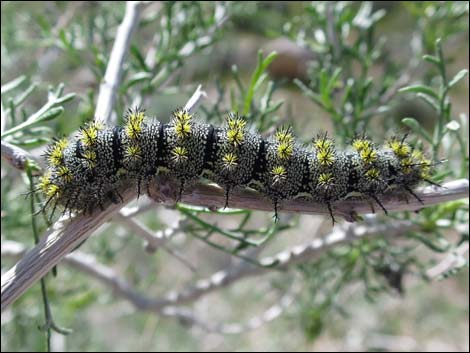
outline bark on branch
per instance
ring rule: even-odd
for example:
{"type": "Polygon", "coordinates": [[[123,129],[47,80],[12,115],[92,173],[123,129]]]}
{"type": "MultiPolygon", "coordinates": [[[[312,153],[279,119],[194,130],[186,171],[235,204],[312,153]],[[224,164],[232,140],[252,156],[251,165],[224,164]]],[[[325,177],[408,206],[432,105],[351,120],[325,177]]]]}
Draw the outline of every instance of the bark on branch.
{"type": "MultiPolygon", "coordinates": [[[[1,310],[3,310],[55,266],[71,251],[90,236],[94,230],[107,221],[125,204],[132,200],[135,196],[135,188],[129,188],[123,195],[124,203],[111,205],[102,211],[98,211],[89,216],[81,214],[68,219],[64,217],[49,230],[37,245],[24,256],[15,266],[2,276],[1,301],[1,310]]],[[[442,188],[427,187],[417,191],[417,195],[422,199],[423,204],[413,200],[405,201],[399,200],[393,195],[388,196],[381,201],[388,210],[416,210],[428,206],[452,200],[468,197],[469,187],[468,180],[463,179],[444,184],[442,188]]],[[[224,194],[222,189],[216,186],[201,184],[185,192],[182,198],[183,202],[210,207],[224,207],[224,194]]],[[[232,194],[230,206],[232,207],[273,211],[271,203],[256,193],[248,190],[241,190],[232,194]]],[[[165,203],[174,203],[174,197],[178,189],[173,187],[171,182],[154,183],[149,189],[152,199],[165,203]]],[[[290,212],[304,213],[327,214],[324,205],[298,200],[284,203],[283,211],[290,212]]],[[[351,211],[358,214],[371,212],[369,203],[364,201],[344,201],[334,206],[338,214],[350,218],[351,211]]]]}

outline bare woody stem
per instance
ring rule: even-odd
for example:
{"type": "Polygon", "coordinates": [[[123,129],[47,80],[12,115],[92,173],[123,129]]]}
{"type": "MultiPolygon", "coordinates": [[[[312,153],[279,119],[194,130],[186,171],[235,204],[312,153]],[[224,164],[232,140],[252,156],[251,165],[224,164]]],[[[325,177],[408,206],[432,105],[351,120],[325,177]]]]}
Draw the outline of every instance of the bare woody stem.
{"type": "MultiPolygon", "coordinates": [[[[38,245],[31,250],[12,268],[2,276],[1,303],[2,311],[54,267],[69,253],[90,236],[93,231],[112,217],[126,204],[135,198],[135,188],[130,187],[122,193],[124,203],[111,205],[104,210],[90,215],[79,215],[69,219],[63,218],[57,222],[42,238],[38,245]]],[[[391,211],[418,210],[424,207],[449,201],[468,197],[469,189],[469,183],[467,179],[461,179],[446,184],[441,188],[429,187],[416,191],[422,202],[413,199],[404,200],[392,195],[385,196],[381,201],[386,208],[391,211]]],[[[225,203],[225,195],[222,189],[215,185],[199,184],[187,190],[182,196],[182,201],[192,204],[212,208],[224,207],[225,203]]],[[[263,210],[272,212],[272,204],[258,193],[248,190],[240,190],[232,193],[230,199],[230,207],[263,210]]],[[[359,214],[372,213],[370,201],[354,200],[345,200],[334,205],[335,214],[343,217],[348,220],[354,220],[359,214]]],[[[173,204],[179,188],[170,180],[158,180],[149,188],[150,196],[153,200],[167,204],[173,204]]],[[[313,214],[329,214],[323,204],[318,204],[302,200],[294,200],[283,203],[282,211],[287,212],[313,214]]],[[[205,93],[198,88],[185,107],[189,110],[193,110],[205,93]]],[[[21,149],[17,148],[12,156],[14,166],[18,165],[16,159],[23,160],[21,149]]],[[[2,147],[2,156],[5,151],[2,147]]],[[[375,207],[378,212],[380,207],[375,207]]]]}
{"type": "MultiPolygon", "coordinates": [[[[55,266],[71,251],[90,236],[94,230],[107,221],[125,204],[132,200],[136,196],[134,188],[129,188],[123,195],[124,204],[114,204],[102,211],[89,215],[82,214],[67,220],[63,219],[58,222],[44,235],[39,244],[31,250],[12,268],[2,276],[1,303],[1,309],[3,310],[55,266]]],[[[415,210],[434,204],[468,197],[469,187],[468,180],[462,179],[445,184],[440,188],[429,187],[416,191],[417,195],[422,199],[423,204],[411,201],[407,202],[397,200],[391,195],[383,201],[384,206],[392,210],[415,210]]],[[[208,185],[201,185],[183,194],[183,201],[200,205],[206,200],[205,206],[223,206],[224,201],[223,192],[219,187],[208,185]]],[[[265,210],[272,210],[272,204],[255,193],[245,190],[233,193],[231,206],[265,210]]],[[[283,210],[289,212],[318,213],[325,214],[324,205],[311,203],[304,201],[292,201],[292,203],[286,203],[283,210]]],[[[352,211],[358,214],[363,213],[370,213],[370,207],[367,201],[349,201],[335,205],[339,215],[348,215],[352,211]]],[[[169,195],[176,193],[176,189],[171,187],[171,183],[155,184],[150,189],[150,194],[154,200],[158,200],[169,203],[169,195]]]]}
{"type": "Polygon", "coordinates": [[[128,1],[126,4],[126,10],[124,18],[118,29],[103,81],[100,86],[99,94],[95,114],[95,119],[104,122],[111,122],[111,116],[113,109],[117,91],[121,80],[124,63],[130,44],[132,36],[138,24],[141,10],[143,6],[142,1],[128,1]]]}
{"type": "MultiPolygon", "coordinates": [[[[430,186],[417,190],[417,196],[421,199],[410,198],[403,195],[390,193],[382,196],[380,201],[388,211],[416,211],[428,206],[459,199],[468,198],[469,192],[469,184],[468,179],[461,179],[446,183],[441,187],[430,186]]],[[[222,208],[225,204],[225,194],[223,189],[215,185],[200,184],[187,190],[182,197],[182,201],[190,204],[212,208],[222,208]]],[[[346,199],[332,204],[334,214],[342,217],[348,221],[356,221],[356,215],[383,212],[380,207],[369,200],[346,199]]],[[[259,193],[247,189],[234,192],[230,194],[229,207],[236,208],[268,211],[272,212],[273,206],[271,202],[262,197],[259,193]]],[[[324,204],[300,199],[283,202],[279,211],[293,213],[330,215],[324,204]]],[[[170,204],[174,200],[176,187],[162,188],[155,200],[170,204]]]]}
{"type": "MultiPolygon", "coordinates": [[[[15,168],[24,171],[26,168],[27,162],[28,160],[33,161],[34,157],[28,152],[16,146],[11,144],[6,141],[2,140],[1,143],[1,154],[2,158],[15,168]]],[[[35,176],[42,174],[39,169],[38,170],[34,170],[32,174],[35,176]]]]}

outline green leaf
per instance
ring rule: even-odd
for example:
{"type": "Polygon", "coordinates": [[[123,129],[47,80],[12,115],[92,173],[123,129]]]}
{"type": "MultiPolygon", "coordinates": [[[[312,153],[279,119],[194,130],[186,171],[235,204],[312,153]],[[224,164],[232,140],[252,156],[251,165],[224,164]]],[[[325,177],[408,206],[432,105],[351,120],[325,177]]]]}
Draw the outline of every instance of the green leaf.
{"type": "Polygon", "coordinates": [[[127,81],[123,88],[125,88],[123,90],[124,92],[130,87],[144,81],[152,79],[153,75],[152,73],[148,72],[139,72],[137,73],[132,75],[127,81]]]}
{"type": "Polygon", "coordinates": [[[263,60],[263,52],[260,50],[258,53],[258,63],[254,73],[253,73],[247,93],[244,101],[244,105],[243,114],[245,115],[249,113],[251,105],[254,95],[256,87],[259,87],[258,81],[262,78],[263,74],[271,63],[277,56],[277,52],[272,52],[263,60]]]}
{"type": "Polygon", "coordinates": [[[416,96],[421,99],[429,105],[430,105],[431,108],[437,112],[440,112],[440,108],[437,102],[432,98],[427,95],[421,93],[417,93],[417,95],[416,96]]]}
{"type": "Polygon", "coordinates": [[[74,93],[70,93],[62,97],[57,99],[54,103],[56,104],[60,104],[65,103],[75,98],[76,94],[74,93]]]}
{"type": "Polygon", "coordinates": [[[45,112],[45,113],[38,117],[38,118],[35,123],[40,122],[48,121],[53,119],[64,112],[64,108],[62,107],[55,107],[45,112]]]}
{"type": "Polygon", "coordinates": [[[294,83],[299,87],[306,96],[316,103],[321,106],[323,106],[322,100],[321,100],[320,96],[307,86],[300,80],[298,79],[294,79],[294,83]]]}
{"type": "Polygon", "coordinates": [[[412,130],[412,131],[426,139],[429,143],[432,143],[432,138],[426,130],[420,126],[419,122],[416,119],[409,117],[402,119],[401,122],[412,130]]]}
{"type": "Polygon", "coordinates": [[[135,57],[141,69],[147,72],[151,71],[150,70],[145,62],[145,60],[141,53],[140,52],[137,46],[133,45],[132,45],[130,49],[131,54],[135,57]]]}
{"type": "Polygon", "coordinates": [[[329,81],[327,86],[327,90],[331,93],[334,88],[335,88],[341,73],[342,69],[340,68],[336,68],[333,73],[329,81]]]}
{"type": "Polygon", "coordinates": [[[461,80],[468,74],[468,70],[467,69],[463,69],[457,73],[452,79],[449,83],[449,88],[453,87],[456,84],[461,80]]]}
{"type": "Polygon", "coordinates": [[[410,86],[404,87],[400,89],[399,88],[399,92],[407,92],[420,93],[425,94],[436,99],[440,99],[437,93],[431,88],[427,86],[423,85],[412,85],[410,86]]]}
{"type": "Polygon", "coordinates": [[[31,138],[33,139],[20,140],[16,140],[10,141],[14,144],[20,146],[28,147],[29,148],[33,148],[41,146],[45,144],[46,143],[50,142],[50,139],[48,138],[31,138]]]}
{"type": "Polygon", "coordinates": [[[15,107],[17,107],[23,103],[33,92],[37,86],[37,83],[32,83],[28,88],[17,97],[16,98],[13,103],[15,107]]]}
{"type": "Polygon", "coordinates": [[[24,75],[21,76],[1,86],[1,94],[7,93],[8,92],[14,89],[19,86],[26,80],[26,76],[24,75]]]}
{"type": "Polygon", "coordinates": [[[437,66],[440,66],[440,62],[438,58],[434,56],[430,55],[423,55],[422,59],[433,64],[437,66]]]}

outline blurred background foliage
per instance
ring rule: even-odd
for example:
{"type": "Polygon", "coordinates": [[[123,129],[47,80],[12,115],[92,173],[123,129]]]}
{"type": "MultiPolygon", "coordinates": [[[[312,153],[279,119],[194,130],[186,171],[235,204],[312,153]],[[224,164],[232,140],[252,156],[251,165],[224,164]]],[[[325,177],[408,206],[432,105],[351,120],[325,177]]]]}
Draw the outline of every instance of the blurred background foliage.
{"type": "MultiPolygon", "coordinates": [[[[468,2],[291,2],[147,2],[134,37],[124,69],[115,110],[119,121],[127,107],[142,104],[149,114],[165,121],[173,109],[184,104],[200,82],[209,95],[197,112],[201,119],[220,125],[226,111],[245,113],[252,128],[264,134],[271,134],[277,126],[291,124],[300,141],[307,142],[318,132],[329,131],[340,145],[348,143],[355,133],[364,131],[378,142],[391,135],[412,131],[412,140],[421,141],[435,161],[447,160],[438,166],[434,182],[468,177],[468,2]]],[[[270,305],[295,282],[302,289],[284,316],[251,332],[234,336],[211,334],[177,321],[134,310],[129,303],[113,297],[113,293],[85,275],[59,265],[57,277],[48,276],[48,295],[55,322],[74,330],[68,336],[52,333],[52,348],[59,350],[428,350],[469,351],[468,260],[463,259],[458,267],[447,272],[443,281],[423,281],[424,271],[468,240],[468,200],[431,207],[417,214],[404,212],[379,219],[384,223],[406,218],[420,225],[422,231],[406,234],[397,242],[381,236],[336,248],[314,260],[282,273],[274,271],[260,278],[247,279],[198,300],[193,306],[198,315],[211,321],[244,321],[270,305]]],[[[70,134],[93,117],[100,82],[104,75],[117,29],[125,13],[125,2],[1,2],[2,138],[39,156],[52,137],[70,134]]],[[[179,205],[174,209],[157,208],[136,218],[154,231],[162,229],[183,218],[185,226],[168,245],[172,251],[145,255],[141,240],[115,221],[105,225],[80,248],[125,277],[137,289],[155,297],[243,260],[259,244],[263,254],[271,254],[331,232],[331,222],[323,217],[283,215],[274,227],[270,214],[250,211],[215,212],[179,205]]],[[[2,351],[36,351],[45,349],[44,332],[38,329],[44,322],[39,283],[2,314],[2,351]]],[[[32,247],[31,204],[23,196],[30,188],[27,176],[2,163],[2,241],[13,240],[32,247]]],[[[2,272],[15,263],[2,257],[2,272]]],[[[48,227],[41,218],[38,225],[40,233],[48,227]]]]}

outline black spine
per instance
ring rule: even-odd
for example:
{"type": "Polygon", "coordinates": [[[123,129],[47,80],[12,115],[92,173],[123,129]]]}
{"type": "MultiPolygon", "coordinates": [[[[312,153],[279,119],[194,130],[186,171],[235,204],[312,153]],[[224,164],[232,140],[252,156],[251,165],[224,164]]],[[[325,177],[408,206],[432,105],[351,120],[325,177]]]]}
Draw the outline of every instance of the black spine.
{"type": "Polygon", "coordinates": [[[113,134],[112,145],[114,164],[114,172],[117,172],[122,166],[122,145],[120,135],[122,128],[118,126],[117,126],[113,128],[113,134]]]}

